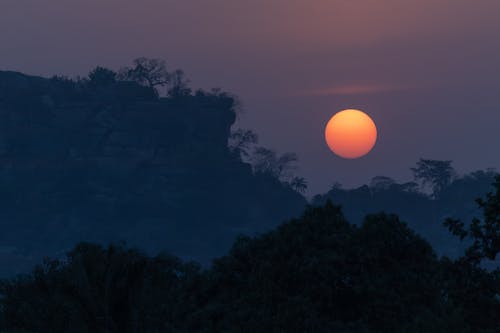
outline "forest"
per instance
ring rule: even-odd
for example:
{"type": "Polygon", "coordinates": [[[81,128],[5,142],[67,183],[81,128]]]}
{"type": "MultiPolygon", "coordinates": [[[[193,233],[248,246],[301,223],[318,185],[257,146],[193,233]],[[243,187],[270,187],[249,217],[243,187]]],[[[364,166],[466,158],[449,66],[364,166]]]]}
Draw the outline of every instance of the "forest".
{"type": "Polygon", "coordinates": [[[485,260],[495,260],[500,250],[500,176],[495,182],[495,191],[479,202],[484,215],[466,227],[462,221],[449,219],[445,223],[458,238],[470,238],[471,244],[463,256],[455,260],[437,256],[430,244],[414,232],[396,216],[382,213],[366,216],[362,224],[357,226],[348,222],[343,215],[341,208],[328,201],[325,205],[307,208],[300,218],[292,219],[269,232],[253,237],[238,237],[228,254],[216,259],[208,269],[203,269],[197,264],[164,254],[151,257],[121,244],[106,246],[88,243],[80,243],[61,260],[48,260],[28,274],[1,282],[1,326],[5,332],[497,332],[500,324],[500,270],[487,270],[480,264],[485,260]]]}
{"type": "Polygon", "coordinates": [[[497,332],[500,325],[500,178],[493,168],[459,175],[451,162],[421,158],[411,169],[414,179],[401,184],[386,176],[375,176],[369,184],[349,190],[335,182],[328,192],[306,200],[307,180],[298,173],[298,156],[290,152],[281,153],[260,145],[256,132],[233,127],[240,108],[237,97],[220,89],[192,91],[182,70],[169,71],[163,60],[142,58],[116,71],[98,66],[83,78],[56,77],[44,78],[0,70],[0,227],[0,332],[430,332],[497,332]]]}

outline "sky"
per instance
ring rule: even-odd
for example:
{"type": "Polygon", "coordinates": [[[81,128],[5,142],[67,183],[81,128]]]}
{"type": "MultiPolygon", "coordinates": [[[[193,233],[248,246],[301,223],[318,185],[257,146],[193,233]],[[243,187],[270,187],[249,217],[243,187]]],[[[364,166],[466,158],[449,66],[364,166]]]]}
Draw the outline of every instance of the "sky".
{"type": "Polygon", "coordinates": [[[500,1],[492,0],[241,0],[50,0],[2,0],[0,4],[0,70],[14,70],[35,75],[84,75],[97,65],[118,69],[138,57],[164,58],[171,69],[183,68],[195,88],[220,87],[239,96],[242,107],[237,126],[251,129],[258,133],[262,145],[280,152],[297,152],[300,160],[298,173],[309,181],[309,195],[326,192],[336,181],[353,188],[367,182],[376,175],[390,176],[399,181],[411,181],[410,167],[420,158],[452,160],[459,173],[500,166],[498,146],[500,139],[500,19],[500,1]],[[343,160],[330,152],[324,141],[324,126],[333,113],[346,108],[360,108],[370,115],[377,124],[379,135],[377,144],[371,154],[356,160],[343,160]]]}

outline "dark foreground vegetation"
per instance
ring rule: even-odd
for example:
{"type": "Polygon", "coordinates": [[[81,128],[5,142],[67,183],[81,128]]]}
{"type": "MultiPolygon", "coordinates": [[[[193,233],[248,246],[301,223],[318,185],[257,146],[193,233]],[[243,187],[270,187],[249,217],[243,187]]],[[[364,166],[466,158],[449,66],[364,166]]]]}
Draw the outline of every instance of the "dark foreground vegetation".
{"type": "Polygon", "coordinates": [[[300,218],[289,220],[304,210],[307,181],[295,173],[297,156],[291,152],[282,154],[258,145],[257,135],[249,130],[232,128],[238,112],[238,99],[220,90],[192,91],[181,70],[168,71],[161,60],[140,58],[116,72],[99,66],[82,78],[55,77],[48,79],[11,72],[0,72],[0,276],[9,277],[0,283],[0,333],[88,332],[97,333],[188,332],[498,332],[500,325],[500,275],[497,256],[500,248],[500,180],[491,185],[496,174],[492,169],[458,176],[449,162],[421,159],[413,169],[415,182],[398,183],[388,177],[376,176],[370,184],[354,189],[343,189],[336,184],[328,193],[316,197],[300,218]],[[494,190],[476,205],[472,200],[494,190]],[[150,256],[163,250],[174,255],[150,256]],[[53,258],[30,270],[46,256],[53,258]],[[235,238],[239,233],[258,236],[235,238]],[[14,273],[32,271],[14,278],[14,273]],[[397,215],[373,213],[383,211],[397,215]]]}
{"type": "Polygon", "coordinates": [[[272,231],[252,238],[244,237],[237,239],[228,255],[215,260],[209,269],[203,270],[196,264],[183,262],[177,258],[165,255],[150,257],[123,245],[103,246],[87,243],[79,245],[70,252],[65,260],[51,260],[36,268],[31,274],[4,281],[1,287],[1,313],[0,328],[7,332],[325,332],[498,332],[500,325],[500,270],[485,270],[481,265],[484,260],[495,260],[500,250],[500,178],[496,178],[495,191],[479,202],[484,215],[470,223],[449,219],[445,223],[453,233],[463,239],[470,238],[471,245],[464,256],[456,260],[437,257],[431,246],[394,215],[378,214],[367,216],[359,226],[351,224],[344,218],[340,208],[329,202],[322,206],[308,208],[300,218],[291,220],[272,231]]]}
{"type": "MultiPolygon", "coordinates": [[[[181,70],[168,70],[163,60],[140,58],[117,71],[98,66],[85,76],[73,79],[59,76],[48,78],[30,76],[15,72],[0,72],[0,277],[10,277],[20,272],[27,272],[45,257],[60,257],[82,240],[102,245],[123,241],[150,254],[166,251],[186,260],[195,260],[206,267],[213,258],[226,254],[237,235],[261,233],[275,228],[282,222],[300,214],[307,203],[303,195],[307,188],[307,181],[296,173],[297,157],[294,153],[279,153],[260,145],[256,134],[250,130],[233,128],[240,108],[236,97],[219,89],[193,91],[181,70]]],[[[491,169],[458,176],[450,162],[421,159],[413,169],[415,182],[398,183],[388,177],[378,176],[369,184],[353,189],[343,189],[336,184],[326,194],[314,196],[312,205],[323,205],[328,199],[341,206],[348,221],[360,225],[366,215],[382,211],[396,214],[432,245],[437,254],[458,258],[469,243],[460,241],[441,226],[444,218],[471,220],[478,211],[472,200],[490,191],[495,172],[491,169]]]]}

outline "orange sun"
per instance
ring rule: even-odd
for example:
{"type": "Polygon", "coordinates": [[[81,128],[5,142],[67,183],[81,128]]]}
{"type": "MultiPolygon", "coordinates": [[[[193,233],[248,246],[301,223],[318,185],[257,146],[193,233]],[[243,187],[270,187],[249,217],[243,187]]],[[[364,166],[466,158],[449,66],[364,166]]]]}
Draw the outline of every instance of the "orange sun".
{"type": "Polygon", "coordinates": [[[325,140],[330,149],[336,154],[344,158],[353,159],[361,157],[367,154],[375,145],[377,138],[377,129],[372,119],[365,113],[359,110],[352,109],[348,109],[336,113],[328,122],[325,129],[325,140]]]}

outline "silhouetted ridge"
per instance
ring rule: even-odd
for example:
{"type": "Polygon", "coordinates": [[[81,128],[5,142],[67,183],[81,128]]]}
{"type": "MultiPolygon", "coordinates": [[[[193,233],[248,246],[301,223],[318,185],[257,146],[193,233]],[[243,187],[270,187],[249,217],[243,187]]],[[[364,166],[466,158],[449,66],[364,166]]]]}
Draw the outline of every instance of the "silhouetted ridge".
{"type": "MultiPolygon", "coordinates": [[[[275,178],[254,174],[251,167],[227,147],[231,129],[236,118],[234,97],[219,90],[190,92],[180,77],[176,79],[168,97],[158,97],[157,87],[133,81],[130,76],[117,77],[114,72],[97,67],[88,78],[73,80],[62,77],[47,79],[11,72],[0,72],[0,223],[4,231],[0,236],[0,263],[15,261],[14,265],[2,265],[3,274],[31,265],[43,255],[59,253],[81,240],[105,242],[125,240],[148,251],[165,249],[184,257],[192,257],[204,261],[224,251],[237,234],[265,230],[300,211],[306,202],[302,196],[275,178]]],[[[160,72],[166,77],[171,74],[160,72]]]]}
{"type": "Polygon", "coordinates": [[[396,214],[408,222],[409,226],[420,234],[433,245],[434,249],[441,255],[447,255],[455,258],[461,255],[467,244],[461,244],[458,239],[451,236],[441,223],[448,217],[459,218],[469,220],[478,213],[478,209],[474,202],[476,198],[483,196],[489,191],[497,173],[493,170],[477,171],[461,176],[457,176],[455,171],[450,166],[450,161],[421,160],[431,165],[436,164],[440,169],[444,163],[443,175],[439,172],[433,171],[420,186],[415,182],[398,183],[391,178],[382,176],[374,177],[370,184],[351,189],[344,189],[340,186],[334,186],[325,194],[315,196],[312,201],[315,204],[324,204],[328,199],[342,206],[347,218],[354,223],[361,223],[367,214],[382,212],[392,213],[396,214]],[[430,191],[425,185],[430,186],[430,191]]]}

